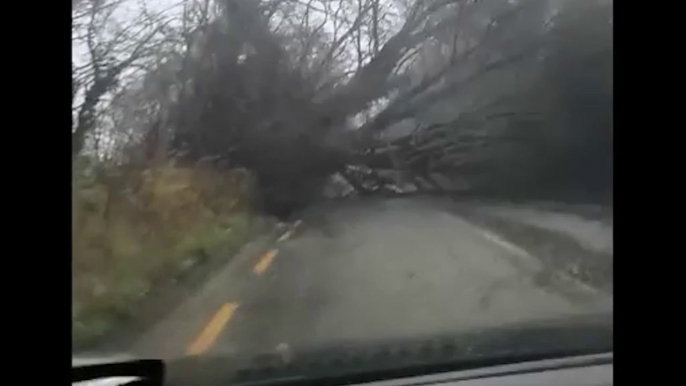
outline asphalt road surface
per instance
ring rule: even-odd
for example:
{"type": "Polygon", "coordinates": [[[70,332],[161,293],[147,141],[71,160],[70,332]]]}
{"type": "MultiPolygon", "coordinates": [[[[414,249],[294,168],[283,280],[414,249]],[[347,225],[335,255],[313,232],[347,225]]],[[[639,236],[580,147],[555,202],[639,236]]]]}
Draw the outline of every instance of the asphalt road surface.
{"type": "Polygon", "coordinates": [[[236,259],[214,274],[198,292],[142,337],[130,350],[133,355],[172,358],[190,354],[220,355],[241,352],[255,352],[377,339],[407,338],[426,334],[455,333],[504,324],[611,309],[611,298],[559,272],[549,271],[536,257],[490,230],[472,224],[442,204],[426,200],[405,198],[401,199],[352,202],[313,209],[304,215],[301,223],[260,253],[236,259]]]}

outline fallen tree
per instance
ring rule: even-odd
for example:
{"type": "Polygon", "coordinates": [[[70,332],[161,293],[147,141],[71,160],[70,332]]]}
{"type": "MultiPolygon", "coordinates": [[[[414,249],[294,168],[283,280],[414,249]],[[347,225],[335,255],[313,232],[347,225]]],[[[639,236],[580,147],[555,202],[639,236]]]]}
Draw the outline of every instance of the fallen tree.
{"type": "Polygon", "coordinates": [[[586,187],[602,191],[611,186],[611,160],[600,156],[611,152],[611,97],[611,85],[596,82],[592,77],[611,77],[611,2],[589,1],[584,6],[540,0],[514,1],[432,0],[425,1],[377,0],[220,0],[183,2],[182,22],[168,40],[178,37],[175,50],[146,71],[147,91],[155,84],[157,92],[143,99],[156,101],[133,141],[148,160],[176,155],[188,162],[208,161],[247,168],[255,173],[264,210],[285,216],[315,199],[332,175],[340,176],[362,195],[387,190],[398,181],[386,176],[391,169],[419,190],[451,189],[456,181],[466,180],[472,189],[527,192],[581,185],[586,176],[576,172],[574,161],[584,154],[579,142],[599,144],[591,162],[606,172],[586,187]],[[580,35],[578,16],[594,15],[592,32],[579,46],[568,44],[580,35]],[[604,107],[585,120],[574,119],[584,114],[577,106],[593,105],[589,95],[604,107]],[[582,63],[595,54],[594,65],[565,67],[571,60],[582,63]],[[570,71],[580,76],[574,84],[564,82],[570,71]],[[598,34],[603,40],[587,39],[598,34]]]}

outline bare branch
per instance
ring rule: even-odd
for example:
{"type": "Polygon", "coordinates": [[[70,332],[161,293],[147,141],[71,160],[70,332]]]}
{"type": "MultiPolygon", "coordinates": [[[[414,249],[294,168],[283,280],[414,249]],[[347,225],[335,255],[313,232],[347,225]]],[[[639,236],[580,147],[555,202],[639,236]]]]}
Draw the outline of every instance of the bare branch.
{"type": "Polygon", "coordinates": [[[340,47],[360,26],[367,14],[371,10],[371,6],[368,2],[359,12],[357,16],[351,26],[336,40],[333,43],[326,54],[321,62],[320,67],[322,68],[328,65],[335,53],[340,47]]]}

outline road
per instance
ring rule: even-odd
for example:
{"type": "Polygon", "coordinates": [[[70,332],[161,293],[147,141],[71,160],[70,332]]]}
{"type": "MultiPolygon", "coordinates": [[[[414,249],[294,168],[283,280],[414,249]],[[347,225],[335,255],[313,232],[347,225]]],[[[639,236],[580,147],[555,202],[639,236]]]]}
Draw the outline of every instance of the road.
{"type": "Polygon", "coordinates": [[[495,233],[472,224],[442,204],[426,200],[405,198],[334,204],[313,209],[304,215],[300,225],[257,255],[240,257],[213,275],[198,292],[142,337],[131,349],[133,355],[172,358],[187,354],[219,355],[240,352],[253,352],[373,339],[404,338],[430,334],[457,332],[530,320],[611,309],[611,298],[558,272],[549,270],[534,256],[495,233]]]}

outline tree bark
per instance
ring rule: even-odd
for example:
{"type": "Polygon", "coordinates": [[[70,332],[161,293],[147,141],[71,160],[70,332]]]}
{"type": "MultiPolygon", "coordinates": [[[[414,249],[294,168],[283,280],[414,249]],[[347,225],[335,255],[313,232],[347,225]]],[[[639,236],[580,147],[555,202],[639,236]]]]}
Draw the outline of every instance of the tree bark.
{"type": "Polygon", "coordinates": [[[84,103],[79,110],[78,118],[76,128],[72,134],[72,160],[80,153],[83,148],[85,143],[86,135],[94,128],[95,124],[96,107],[100,99],[114,83],[115,76],[111,75],[97,79],[86,92],[84,103]]]}

